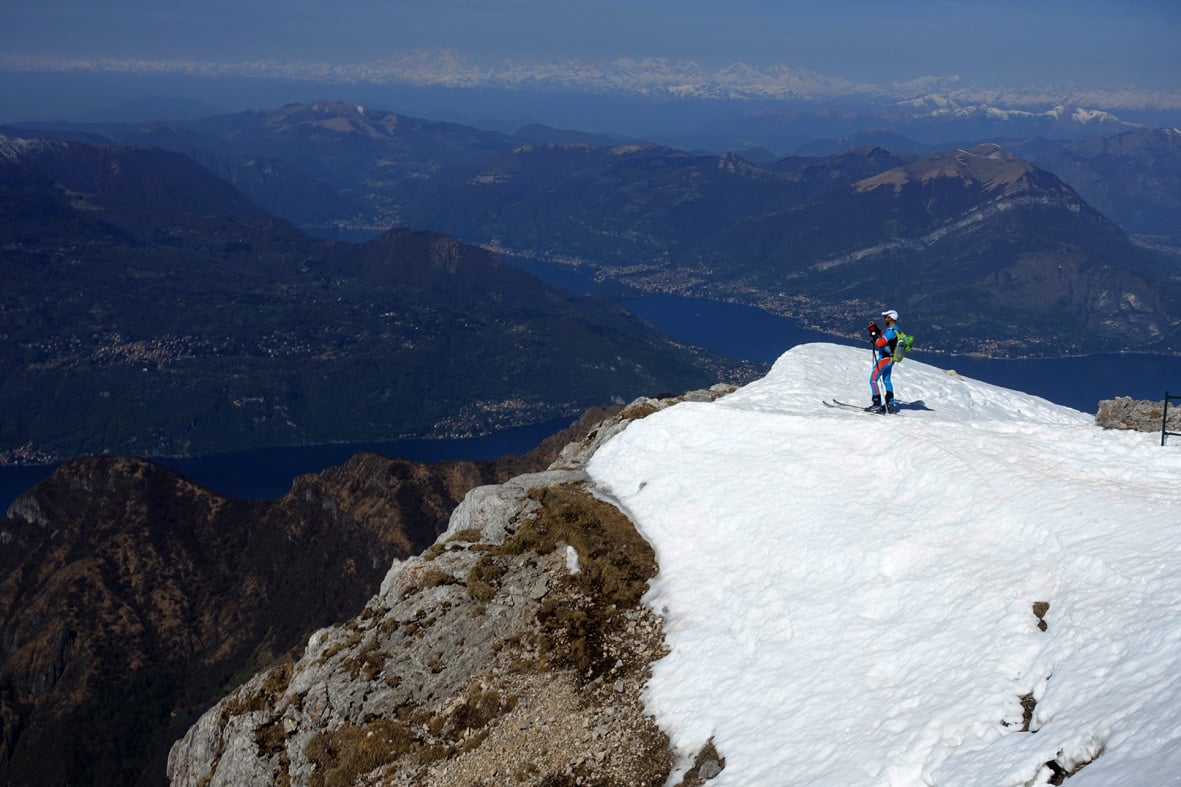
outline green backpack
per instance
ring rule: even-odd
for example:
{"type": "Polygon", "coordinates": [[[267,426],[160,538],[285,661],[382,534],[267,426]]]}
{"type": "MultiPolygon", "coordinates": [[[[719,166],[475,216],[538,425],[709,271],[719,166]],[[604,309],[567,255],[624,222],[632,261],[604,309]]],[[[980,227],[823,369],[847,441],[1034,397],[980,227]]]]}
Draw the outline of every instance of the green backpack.
{"type": "Polygon", "coordinates": [[[913,347],[914,336],[902,332],[896,329],[897,339],[893,356],[893,363],[900,363],[913,347]]]}

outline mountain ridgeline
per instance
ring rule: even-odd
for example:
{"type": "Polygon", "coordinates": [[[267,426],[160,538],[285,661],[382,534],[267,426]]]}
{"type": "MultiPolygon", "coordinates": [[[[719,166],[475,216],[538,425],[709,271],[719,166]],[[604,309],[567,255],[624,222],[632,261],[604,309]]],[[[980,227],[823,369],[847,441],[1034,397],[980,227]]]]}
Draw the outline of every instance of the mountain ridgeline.
{"type": "Polygon", "coordinates": [[[1175,311],[1179,293],[1170,262],[1135,243],[1057,177],[991,144],[917,158],[900,157],[876,147],[821,159],[790,158],[759,167],[734,156],[698,156],[656,147],[523,146],[475,176],[445,188],[440,199],[419,199],[418,225],[440,228],[525,255],[575,257],[608,272],[615,280],[642,290],[669,289],[689,295],[736,298],[803,318],[822,329],[845,334],[884,302],[898,305],[932,348],[1000,355],[1051,355],[1103,348],[1174,351],[1179,347],[1175,311]]]}
{"type": "Polygon", "coordinates": [[[1181,130],[1173,128],[1139,130],[1102,139],[1059,141],[1040,139],[1026,140],[1009,145],[1013,152],[1055,173],[1068,182],[1094,207],[1129,233],[1176,246],[1181,245],[1181,145],[1181,130]]]}
{"type": "Polygon", "coordinates": [[[163,785],[167,751],[204,709],[263,668],[298,654],[311,631],[355,615],[376,591],[391,563],[421,552],[445,528],[452,511],[470,489],[546,468],[568,442],[581,440],[594,425],[620,408],[595,408],[526,455],[489,462],[445,462],[428,465],[364,453],[335,468],[296,479],[289,493],[273,501],[250,502],[226,498],[157,463],[126,457],[87,457],[64,462],[48,479],[18,498],[0,524],[0,785],[163,785]]]}
{"type": "Polygon", "coordinates": [[[485,251],[436,233],[394,229],[360,245],[316,239],[269,215],[227,183],[182,155],[159,150],[0,138],[0,236],[8,280],[0,313],[2,423],[0,453],[11,459],[49,459],[86,453],[197,454],[262,446],[386,440],[407,436],[461,436],[571,415],[598,404],[750,374],[742,365],[676,344],[619,307],[552,288],[485,251]]]}
{"type": "Polygon", "coordinates": [[[336,102],[319,102],[177,124],[58,128],[57,133],[101,133],[120,143],[163,145],[193,156],[229,176],[256,201],[314,231],[363,232],[396,224],[434,230],[511,254],[581,264],[620,286],[736,300],[797,317],[820,329],[849,336],[885,300],[906,311],[908,326],[922,334],[927,348],[995,355],[1051,356],[1104,349],[1176,353],[1179,345],[1177,259],[1131,241],[1131,232],[1165,248],[1181,237],[1176,176],[1181,160],[1181,136],[1170,130],[1126,129],[1102,141],[1015,139],[942,151],[901,154],[872,146],[834,155],[750,160],[734,154],[702,154],[528,127],[516,137],[336,102]],[[260,162],[280,160],[285,166],[261,167],[260,162]]]}

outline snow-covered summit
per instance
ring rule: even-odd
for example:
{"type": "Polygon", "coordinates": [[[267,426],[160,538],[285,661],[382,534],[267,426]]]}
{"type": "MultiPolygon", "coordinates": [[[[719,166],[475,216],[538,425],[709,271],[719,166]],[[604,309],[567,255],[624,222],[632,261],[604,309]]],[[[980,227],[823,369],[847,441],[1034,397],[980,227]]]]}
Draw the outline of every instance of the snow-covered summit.
{"type": "Polygon", "coordinates": [[[65,143],[46,139],[17,137],[0,134],[0,160],[5,160],[11,162],[19,162],[25,158],[46,149],[64,147],[65,143]]]}
{"type": "Polygon", "coordinates": [[[899,416],[875,416],[823,407],[821,398],[868,401],[869,351],[814,343],[789,350],[765,377],[713,403],[684,403],[636,422],[596,452],[588,468],[600,489],[624,508],[656,550],[660,573],[646,598],[664,616],[670,655],[655,664],[645,700],[682,755],[689,756],[711,738],[726,763],[716,785],[944,785],[994,787],[1056,783],[1069,773],[1072,787],[1179,783],[1181,753],[1181,447],[1160,447],[1157,435],[1099,430],[1090,416],[1025,394],[946,373],[910,357],[894,371],[895,386],[905,407],[899,416]]]}

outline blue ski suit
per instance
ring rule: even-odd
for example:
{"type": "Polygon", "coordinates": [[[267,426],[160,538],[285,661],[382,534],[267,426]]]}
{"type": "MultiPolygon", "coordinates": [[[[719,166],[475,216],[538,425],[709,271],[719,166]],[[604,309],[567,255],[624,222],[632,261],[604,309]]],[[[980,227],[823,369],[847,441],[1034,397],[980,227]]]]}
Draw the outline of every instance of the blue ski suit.
{"type": "Polygon", "coordinates": [[[898,339],[896,324],[887,328],[879,335],[873,336],[875,361],[870,378],[871,395],[879,402],[882,392],[879,385],[887,392],[886,400],[892,400],[894,392],[891,377],[893,362],[893,355],[898,339]]]}

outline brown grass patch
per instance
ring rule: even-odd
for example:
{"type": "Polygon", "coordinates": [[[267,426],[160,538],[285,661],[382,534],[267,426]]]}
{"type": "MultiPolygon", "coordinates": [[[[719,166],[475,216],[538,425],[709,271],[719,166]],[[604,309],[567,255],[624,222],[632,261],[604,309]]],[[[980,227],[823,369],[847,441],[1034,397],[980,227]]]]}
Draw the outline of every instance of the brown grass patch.
{"type": "Polygon", "coordinates": [[[569,666],[585,677],[593,677],[603,673],[613,665],[605,653],[605,636],[613,627],[613,618],[627,609],[636,607],[658,569],[653,549],[639,534],[632,523],[615,507],[592,496],[580,486],[558,486],[534,490],[530,496],[542,505],[537,518],[522,524],[514,536],[494,551],[498,554],[519,554],[529,551],[547,555],[563,543],[577,550],[580,572],[568,578],[568,592],[552,592],[542,603],[538,613],[543,633],[543,653],[554,666],[569,666]]]}
{"type": "Polygon", "coordinates": [[[309,781],[312,787],[351,787],[362,776],[415,751],[418,744],[414,735],[401,723],[386,719],[378,719],[361,726],[346,724],[333,732],[318,734],[308,742],[305,753],[315,767],[309,781]]]}

